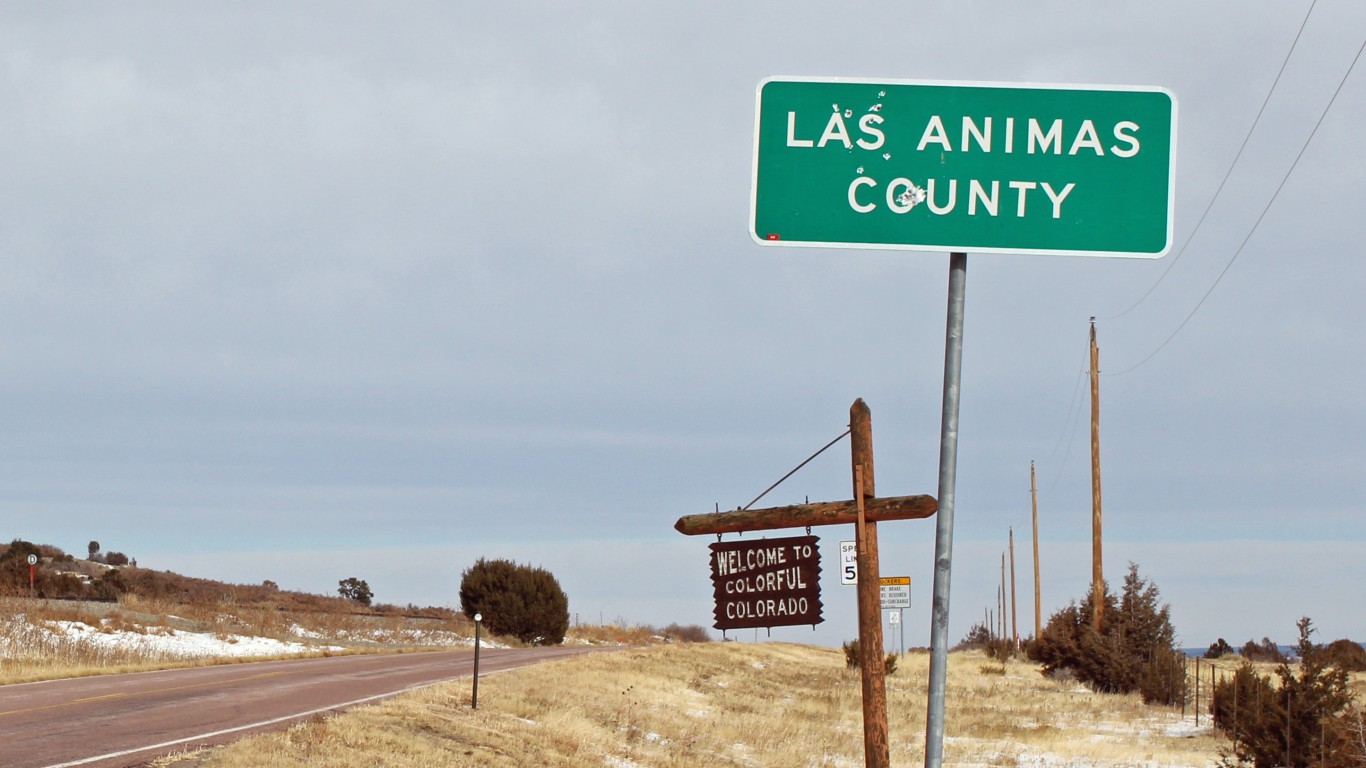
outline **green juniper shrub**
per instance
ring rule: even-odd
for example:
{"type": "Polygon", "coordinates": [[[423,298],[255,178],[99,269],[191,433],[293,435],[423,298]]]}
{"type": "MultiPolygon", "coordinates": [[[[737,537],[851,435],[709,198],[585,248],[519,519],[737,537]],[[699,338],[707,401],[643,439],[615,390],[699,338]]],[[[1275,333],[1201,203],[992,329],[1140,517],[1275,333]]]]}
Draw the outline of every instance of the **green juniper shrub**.
{"type": "Polygon", "coordinates": [[[1279,683],[1274,685],[1270,676],[1261,676],[1246,658],[1232,678],[1215,683],[1211,707],[1215,725],[1232,739],[1232,747],[1223,754],[1221,763],[1228,768],[1250,765],[1254,768],[1348,768],[1366,763],[1366,748],[1360,741],[1360,714],[1354,709],[1348,670],[1333,666],[1329,652],[1309,639],[1313,631],[1311,619],[1304,617],[1297,622],[1299,640],[1294,650],[1299,664],[1295,665],[1283,657],[1274,671],[1279,683]]]}
{"type": "Polygon", "coordinates": [[[483,558],[463,573],[459,591],[462,611],[469,617],[480,614],[489,631],[499,635],[514,637],[523,642],[538,645],[557,645],[562,643],[569,624],[568,599],[554,576],[547,570],[517,564],[507,560],[489,560],[483,558]]]}
{"type": "Polygon", "coordinates": [[[1139,692],[1145,703],[1178,704],[1185,700],[1184,654],[1179,650],[1170,618],[1170,605],[1161,604],[1158,588],[1139,574],[1138,566],[1131,562],[1121,595],[1117,598],[1102,584],[1102,622],[1098,632],[1094,625],[1094,590],[1079,604],[1073,602],[1053,615],[1038,638],[1027,646],[1028,658],[1042,664],[1045,675],[1071,675],[1096,691],[1115,693],[1139,692]]]}

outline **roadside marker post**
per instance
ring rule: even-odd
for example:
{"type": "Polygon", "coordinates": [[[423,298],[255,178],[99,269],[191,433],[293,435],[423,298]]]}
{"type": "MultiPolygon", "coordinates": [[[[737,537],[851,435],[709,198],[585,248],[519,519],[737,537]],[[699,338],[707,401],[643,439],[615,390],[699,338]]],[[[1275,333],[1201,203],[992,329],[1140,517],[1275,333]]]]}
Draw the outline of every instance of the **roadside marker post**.
{"type": "Polygon", "coordinates": [[[480,613],[476,613],[473,618],[475,625],[474,652],[472,683],[472,709],[477,709],[479,672],[480,650],[480,635],[482,616],[480,613]]]}

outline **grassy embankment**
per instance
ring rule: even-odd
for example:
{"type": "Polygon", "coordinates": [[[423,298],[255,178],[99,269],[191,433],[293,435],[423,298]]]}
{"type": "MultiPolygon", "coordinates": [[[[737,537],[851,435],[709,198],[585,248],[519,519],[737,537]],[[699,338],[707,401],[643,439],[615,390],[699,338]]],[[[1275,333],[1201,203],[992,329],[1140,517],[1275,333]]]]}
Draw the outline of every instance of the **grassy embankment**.
{"type": "MultiPolygon", "coordinates": [[[[344,613],[231,603],[176,603],[125,596],[117,603],[88,603],[0,598],[0,684],[50,679],[278,658],[355,653],[408,652],[469,644],[474,625],[457,613],[442,617],[409,616],[398,613],[344,613]],[[173,643],[136,643],[136,639],[165,640],[186,633],[205,633],[232,647],[239,639],[268,638],[292,644],[292,650],[246,656],[183,651],[173,643]],[[64,624],[92,628],[98,637],[62,630],[64,624]],[[122,636],[121,642],[95,642],[115,636],[122,636]]],[[[568,642],[611,644],[649,642],[647,628],[575,627],[568,642]]]]}
{"type": "MultiPolygon", "coordinates": [[[[158,764],[175,768],[290,768],[325,765],[335,768],[440,766],[610,768],[708,766],[863,766],[859,677],[846,669],[839,649],[781,644],[708,643],[653,647],[580,657],[490,676],[480,683],[479,710],[471,710],[469,681],[439,685],[333,717],[317,718],[282,732],[250,738],[226,747],[176,756],[158,764]]],[[[1217,759],[1221,740],[1176,710],[1143,706],[1135,696],[1098,695],[1073,684],[1044,679],[1033,664],[992,662],[974,651],[950,655],[946,763],[958,766],[1209,766],[1217,759]]],[[[888,682],[892,765],[915,765],[923,763],[927,655],[908,655],[888,682]]]]}
{"type": "Polygon", "coordinates": [[[48,679],[241,661],[239,657],[190,655],[163,644],[128,642],[100,642],[60,629],[64,624],[88,627],[105,636],[115,635],[171,638],[180,633],[205,633],[232,645],[239,637],[270,638],[295,644],[300,650],[271,657],[290,657],[355,652],[422,648],[421,638],[437,633],[458,634],[464,629],[456,620],[409,619],[401,617],[309,612],[285,612],[267,608],[244,606],[163,603],[127,596],[116,603],[91,603],[0,598],[0,684],[48,679]]]}

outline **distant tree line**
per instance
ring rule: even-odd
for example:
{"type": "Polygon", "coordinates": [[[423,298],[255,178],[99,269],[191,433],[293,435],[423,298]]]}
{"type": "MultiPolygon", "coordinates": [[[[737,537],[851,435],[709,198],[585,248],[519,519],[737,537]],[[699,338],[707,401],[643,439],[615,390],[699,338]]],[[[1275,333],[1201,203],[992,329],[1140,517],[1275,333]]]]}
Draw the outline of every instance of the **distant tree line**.
{"type": "MultiPolygon", "coordinates": [[[[1271,639],[1264,637],[1260,644],[1250,639],[1240,648],[1235,650],[1222,636],[1209,646],[1203,657],[1212,660],[1237,655],[1242,660],[1255,662],[1278,663],[1290,660],[1271,639]]],[[[1325,654],[1333,666],[1353,672],[1366,672],[1366,649],[1358,642],[1345,638],[1341,638],[1322,646],[1316,646],[1320,653],[1325,654]]]]}
{"type": "Polygon", "coordinates": [[[131,559],[123,553],[115,551],[101,553],[101,547],[100,542],[93,540],[88,544],[88,555],[87,560],[94,562],[101,563],[113,566],[136,565],[136,561],[131,559]]]}

